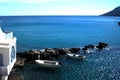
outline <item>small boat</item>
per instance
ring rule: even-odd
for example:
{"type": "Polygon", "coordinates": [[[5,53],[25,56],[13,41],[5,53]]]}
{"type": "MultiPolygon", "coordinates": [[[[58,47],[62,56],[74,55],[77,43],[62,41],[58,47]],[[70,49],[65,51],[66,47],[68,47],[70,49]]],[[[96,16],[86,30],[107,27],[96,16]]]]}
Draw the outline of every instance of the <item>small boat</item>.
{"type": "Polygon", "coordinates": [[[80,60],[86,59],[86,56],[81,55],[77,54],[75,54],[67,53],[66,55],[71,58],[82,59],[80,60]]]}
{"type": "Polygon", "coordinates": [[[59,67],[60,67],[60,63],[57,61],[44,60],[35,60],[35,61],[39,66],[44,67],[49,67],[47,68],[51,67],[49,68],[55,68],[56,66],[56,68],[59,67]]]}

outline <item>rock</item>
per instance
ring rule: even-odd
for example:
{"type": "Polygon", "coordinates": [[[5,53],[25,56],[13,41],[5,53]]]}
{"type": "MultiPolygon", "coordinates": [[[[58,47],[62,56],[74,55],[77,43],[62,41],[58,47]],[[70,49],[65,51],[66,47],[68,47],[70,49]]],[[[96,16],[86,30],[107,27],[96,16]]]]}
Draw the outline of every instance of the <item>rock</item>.
{"type": "MultiPolygon", "coordinates": [[[[47,48],[45,49],[37,50],[33,49],[35,50],[31,50],[23,52],[20,52],[16,55],[20,57],[20,58],[24,58],[28,61],[32,61],[38,59],[47,59],[45,60],[50,59],[57,58],[63,55],[66,55],[66,53],[76,53],[80,51],[80,48],[61,48],[63,49],[59,48],[47,48]]],[[[95,46],[93,45],[89,44],[91,45],[86,45],[83,49],[82,47],[83,52],[86,52],[90,50],[95,48],[95,46]]],[[[108,46],[108,44],[101,42],[99,42],[98,46],[96,46],[98,49],[102,49],[108,46]]]]}
{"type": "Polygon", "coordinates": [[[88,48],[93,49],[95,48],[95,46],[90,44],[89,46],[88,44],[88,48]]]}
{"type": "Polygon", "coordinates": [[[30,51],[26,51],[22,53],[19,53],[17,54],[19,57],[24,58],[28,61],[32,61],[38,59],[38,53],[34,53],[30,51]]]}
{"type": "Polygon", "coordinates": [[[48,53],[54,53],[55,55],[55,50],[51,48],[45,49],[45,52],[48,53]]]}
{"type": "Polygon", "coordinates": [[[70,48],[62,48],[65,53],[71,53],[70,48]]]}
{"type": "Polygon", "coordinates": [[[83,49],[82,47],[83,52],[88,52],[89,53],[91,49],[95,49],[95,46],[90,44],[91,45],[86,45],[83,49]]]}
{"type": "Polygon", "coordinates": [[[73,53],[79,52],[80,50],[80,48],[70,48],[69,50],[73,53]]]}
{"type": "Polygon", "coordinates": [[[118,22],[119,27],[120,26],[120,22],[118,22]]]}
{"type": "Polygon", "coordinates": [[[65,49],[56,49],[57,54],[61,55],[65,55],[67,53],[63,50],[65,49]]]}
{"type": "Polygon", "coordinates": [[[108,44],[101,42],[99,42],[98,46],[95,46],[99,49],[102,49],[108,46],[108,44]]]}
{"type": "Polygon", "coordinates": [[[82,48],[83,52],[86,52],[88,50],[88,46],[84,46],[86,47],[82,48]]]}
{"type": "Polygon", "coordinates": [[[45,51],[43,59],[49,59],[51,57],[50,54],[51,53],[46,53],[45,51]]]}
{"type": "Polygon", "coordinates": [[[21,68],[23,68],[25,63],[25,61],[26,59],[18,57],[17,58],[16,62],[14,66],[14,67],[21,68]]]}
{"type": "Polygon", "coordinates": [[[45,53],[45,49],[40,49],[42,50],[38,50],[43,53],[44,51],[45,53]]]}
{"type": "Polygon", "coordinates": [[[27,52],[32,52],[34,54],[40,54],[40,51],[36,50],[30,50],[27,52]]]}

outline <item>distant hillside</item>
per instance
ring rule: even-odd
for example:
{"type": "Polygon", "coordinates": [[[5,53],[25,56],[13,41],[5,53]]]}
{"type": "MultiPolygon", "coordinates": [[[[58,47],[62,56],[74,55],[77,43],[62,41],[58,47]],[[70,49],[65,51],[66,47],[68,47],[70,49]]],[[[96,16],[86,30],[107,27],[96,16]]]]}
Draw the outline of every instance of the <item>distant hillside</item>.
{"type": "Polygon", "coordinates": [[[102,15],[103,16],[120,16],[120,6],[111,11],[102,15]]]}

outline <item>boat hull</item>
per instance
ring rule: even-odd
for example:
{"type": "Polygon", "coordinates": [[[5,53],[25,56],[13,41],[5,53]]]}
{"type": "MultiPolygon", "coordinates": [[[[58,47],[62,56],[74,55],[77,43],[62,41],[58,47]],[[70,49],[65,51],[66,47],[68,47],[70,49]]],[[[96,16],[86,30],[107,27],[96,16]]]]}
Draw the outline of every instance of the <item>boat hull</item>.
{"type": "Polygon", "coordinates": [[[66,55],[70,58],[79,59],[83,60],[86,59],[86,56],[84,56],[76,54],[68,54],[66,55]]]}
{"type": "Polygon", "coordinates": [[[35,61],[39,66],[43,67],[52,68],[56,68],[60,67],[60,65],[58,61],[54,61],[42,60],[35,60],[35,61]]]}

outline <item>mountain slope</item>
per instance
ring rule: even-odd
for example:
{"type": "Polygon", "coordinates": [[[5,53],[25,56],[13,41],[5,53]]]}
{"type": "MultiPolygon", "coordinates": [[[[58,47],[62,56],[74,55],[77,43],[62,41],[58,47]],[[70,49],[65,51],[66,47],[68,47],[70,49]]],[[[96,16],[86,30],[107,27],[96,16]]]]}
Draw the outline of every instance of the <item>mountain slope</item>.
{"type": "Polygon", "coordinates": [[[120,6],[111,11],[107,13],[103,14],[103,16],[120,16],[120,6]]]}

